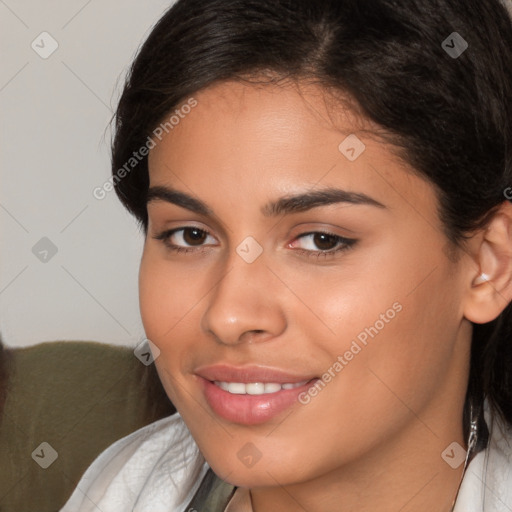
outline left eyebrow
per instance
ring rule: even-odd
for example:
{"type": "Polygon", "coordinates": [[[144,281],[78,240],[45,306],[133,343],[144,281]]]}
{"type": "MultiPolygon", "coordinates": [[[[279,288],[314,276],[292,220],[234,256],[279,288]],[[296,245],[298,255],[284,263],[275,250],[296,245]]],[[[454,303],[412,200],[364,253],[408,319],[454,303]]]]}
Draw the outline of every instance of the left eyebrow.
{"type": "Polygon", "coordinates": [[[282,197],[276,201],[267,203],[261,210],[263,215],[268,217],[277,216],[283,213],[286,214],[303,212],[316,207],[340,203],[346,203],[356,205],[367,205],[385,209],[386,207],[378,201],[363,193],[352,192],[340,189],[332,188],[326,188],[320,190],[282,197]]]}
{"type": "MultiPolygon", "coordinates": [[[[289,214],[303,212],[318,207],[341,203],[346,203],[356,205],[364,205],[387,209],[383,204],[367,195],[362,193],[352,192],[334,188],[327,188],[319,190],[292,195],[282,197],[275,201],[271,201],[262,207],[261,212],[265,217],[274,217],[283,214],[289,214]]],[[[198,214],[206,216],[213,216],[214,212],[202,201],[183,192],[168,187],[160,186],[155,186],[149,188],[146,198],[146,203],[160,200],[171,203],[198,214]]]]}

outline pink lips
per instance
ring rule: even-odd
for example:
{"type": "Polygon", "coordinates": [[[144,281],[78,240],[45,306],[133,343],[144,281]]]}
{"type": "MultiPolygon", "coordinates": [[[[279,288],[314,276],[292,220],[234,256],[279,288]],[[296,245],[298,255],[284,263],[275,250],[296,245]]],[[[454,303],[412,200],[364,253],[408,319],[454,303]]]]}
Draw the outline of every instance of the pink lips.
{"type": "Polygon", "coordinates": [[[255,366],[236,367],[225,365],[204,366],[195,371],[201,383],[205,397],[212,410],[221,417],[231,422],[246,425],[254,425],[263,423],[275,417],[298,401],[299,394],[307,390],[316,378],[312,376],[300,376],[272,368],[255,366]],[[291,389],[282,389],[276,392],[257,395],[243,394],[234,394],[220,388],[213,381],[235,383],[266,383],[293,384],[303,382],[307,383],[291,389]]]}

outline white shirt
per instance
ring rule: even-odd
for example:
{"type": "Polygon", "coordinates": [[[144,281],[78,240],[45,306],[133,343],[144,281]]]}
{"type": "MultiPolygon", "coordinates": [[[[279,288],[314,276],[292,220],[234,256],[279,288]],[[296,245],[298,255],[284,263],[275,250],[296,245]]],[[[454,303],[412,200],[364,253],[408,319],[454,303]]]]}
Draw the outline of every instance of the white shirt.
{"type": "MultiPolygon", "coordinates": [[[[205,461],[180,415],[176,413],[151,424],[117,441],[98,456],[82,477],[71,497],[60,512],[167,512],[188,512],[187,507],[209,467],[205,461]]],[[[491,432],[489,445],[485,450],[476,455],[468,466],[461,485],[454,512],[512,512],[512,429],[496,423],[491,432]]]]}

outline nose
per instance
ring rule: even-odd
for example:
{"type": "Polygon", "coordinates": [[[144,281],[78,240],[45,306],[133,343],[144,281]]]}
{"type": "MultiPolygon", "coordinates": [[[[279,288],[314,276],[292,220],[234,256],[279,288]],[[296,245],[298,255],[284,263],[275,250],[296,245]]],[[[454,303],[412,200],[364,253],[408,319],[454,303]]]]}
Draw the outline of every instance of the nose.
{"type": "Polygon", "coordinates": [[[203,331],[213,335],[218,343],[226,345],[234,345],[246,342],[249,343],[266,341],[280,335],[286,328],[286,320],[281,300],[283,299],[283,285],[267,267],[262,256],[252,263],[246,263],[235,252],[223,268],[223,276],[210,294],[208,305],[202,317],[201,324],[203,331]]]}

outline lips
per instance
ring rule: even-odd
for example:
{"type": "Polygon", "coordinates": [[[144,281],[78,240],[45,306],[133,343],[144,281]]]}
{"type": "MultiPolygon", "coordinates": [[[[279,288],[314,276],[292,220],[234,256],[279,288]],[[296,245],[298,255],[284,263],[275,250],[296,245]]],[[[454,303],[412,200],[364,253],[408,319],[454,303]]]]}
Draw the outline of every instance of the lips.
{"type": "Polygon", "coordinates": [[[298,402],[298,396],[309,388],[318,379],[310,375],[299,375],[268,367],[253,366],[237,367],[226,365],[204,366],[195,371],[199,378],[206,400],[215,414],[231,422],[247,425],[254,425],[266,422],[277,416],[282,412],[298,402]]]}
{"type": "Polygon", "coordinates": [[[312,375],[299,375],[269,367],[257,366],[250,366],[238,367],[227,365],[214,365],[201,367],[196,370],[196,374],[210,381],[238,382],[247,384],[255,382],[268,383],[296,383],[310,380],[316,376],[312,375]]]}

